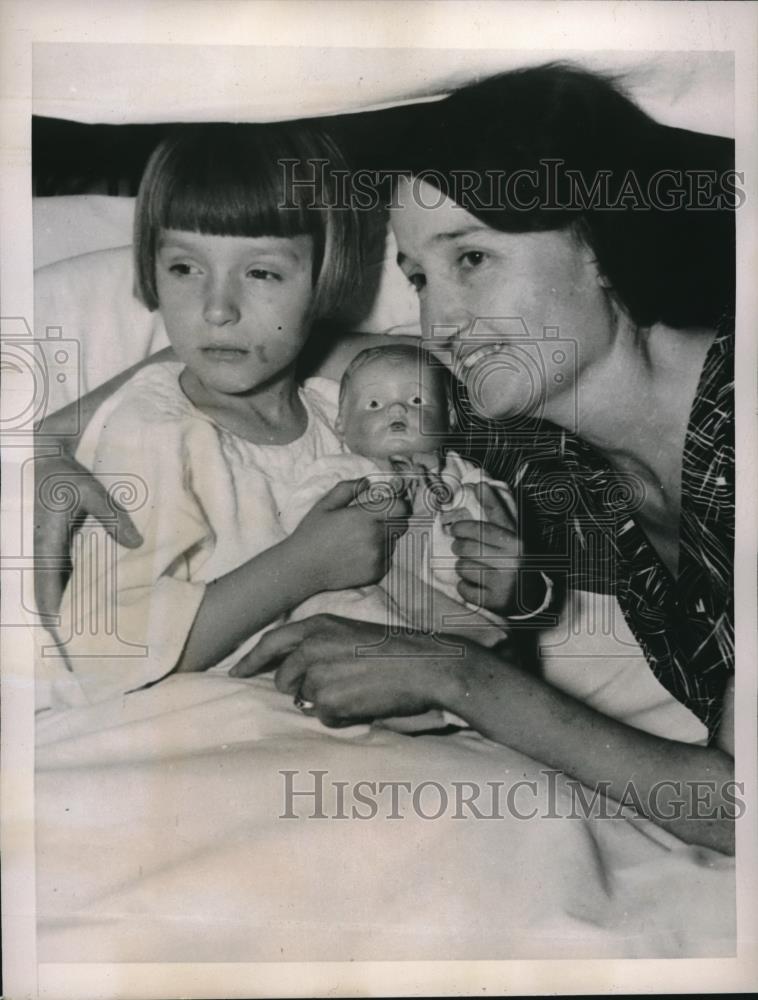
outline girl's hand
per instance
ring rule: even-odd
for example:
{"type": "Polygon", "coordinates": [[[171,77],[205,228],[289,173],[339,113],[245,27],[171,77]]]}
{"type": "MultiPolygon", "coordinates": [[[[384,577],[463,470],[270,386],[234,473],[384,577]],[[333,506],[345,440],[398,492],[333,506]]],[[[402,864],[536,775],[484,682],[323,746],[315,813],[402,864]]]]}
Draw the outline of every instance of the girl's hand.
{"type": "Polygon", "coordinates": [[[472,604],[502,615],[506,613],[515,589],[518,572],[517,560],[520,555],[520,546],[515,519],[495,489],[486,483],[476,486],[477,496],[486,516],[486,521],[461,520],[451,525],[450,531],[455,540],[452,545],[452,553],[459,557],[455,567],[459,577],[458,591],[465,600],[472,604]]]}
{"type": "MultiPolygon", "coordinates": [[[[56,615],[71,568],[69,548],[72,532],[88,514],[94,516],[118,543],[129,548],[137,548],[143,541],[128,515],[91,473],[79,463],[57,443],[55,455],[37,457],[35,463],[34,519],[34,578],[37,607],[43,618],[56,615]]],[[[49,439],[44,438],[43,447],[49,439]]]]}
{"type": "Polygon", "coordinates": [[[303,563],[306,570],[313,578],[313,592],[345,589],[376,583],[385,575],[397,538],[406,529],[403,521],[408,515],[408,504],[385,482],[381,483],[381,489],[372,488],[371,480],[360,479],[340,482],[314,505],[290,537],[290,548],[303,563]],[[387,518],[393,518],[392,532],[388,530],[387,518]]]}
{"type": "Polygon", "coordinates": [[[457,637],[447,639],[458,647],[463,646],[466,656],[451,655],[455,650],[440,644],[432,636],[420,633],[390,639],[384,626],[327,615],[318,615],[301,621],[290,623],[266,633],[255,648],[230,671],[233,676],[247,677],[278,667],[275,680],[278,690],[314,703],[308,714],[315,714],[327,726],[336,727],[379,718],[420,714],[432,709],[460,703],[462,683],[459,675],[468,667],[467,656],[478,652],[486,658],[488,651],[457,637]],[[372,655],[359,655],[362,646],[373,647],[372,655]]]}

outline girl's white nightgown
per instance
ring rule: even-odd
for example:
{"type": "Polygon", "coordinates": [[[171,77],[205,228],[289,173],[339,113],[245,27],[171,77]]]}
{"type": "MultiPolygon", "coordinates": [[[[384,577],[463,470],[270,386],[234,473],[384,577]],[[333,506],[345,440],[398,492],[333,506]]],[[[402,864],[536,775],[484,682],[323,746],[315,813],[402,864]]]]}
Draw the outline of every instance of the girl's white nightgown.
{"type": "Polygon", "coordinates": [[[337,383],[314,377],[299,390],[309,418],[306,432],[290,444],[269,446],[250,443],[215,423],[192,404],[179,386],[180,362],[164,362],[144,367],[99,408],[83,434],[76,457],[124,503],[145,542],[133,550],[115,544],[91,517],[73,544],[74,571],[63,598],[59,636],[75,683],[56,685],[64,701],[96,701],[131,691],[164,677],[176,664],[202,600],[206,584],[287,537],[279,516],[298,481],[324,457],[343,449],[333,430],[337,409],[337,383]]]}

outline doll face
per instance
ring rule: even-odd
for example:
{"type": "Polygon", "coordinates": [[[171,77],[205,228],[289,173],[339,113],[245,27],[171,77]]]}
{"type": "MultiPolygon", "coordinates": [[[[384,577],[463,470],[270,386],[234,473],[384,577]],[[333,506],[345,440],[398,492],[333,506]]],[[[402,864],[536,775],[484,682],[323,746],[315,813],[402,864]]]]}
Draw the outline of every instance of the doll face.
{"type": "Polygon", "coordinates": [[[373,359],[354,372],[349,381],[336,427],[351,452],[373,458],[386,458],[436,450],[450,427],[450,412],[444,384],[438,372],[423,364],[417,365],[395,359],[373,359]]]}

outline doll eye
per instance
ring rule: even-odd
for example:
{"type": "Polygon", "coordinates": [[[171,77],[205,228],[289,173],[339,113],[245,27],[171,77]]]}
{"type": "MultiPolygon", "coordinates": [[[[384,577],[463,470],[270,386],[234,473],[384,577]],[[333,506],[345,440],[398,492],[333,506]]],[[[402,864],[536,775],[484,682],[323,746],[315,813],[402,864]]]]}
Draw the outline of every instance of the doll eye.
{"type": "Polygon", "coordinates": [[[415,406],[419,406],[423,405],[424,399],[419,395],[413,395],[409,401],[411,405],[415,406]]]}
{"type": "Polygon", "coordinates": [[[381,408],[380,402],[376,399],[370,399],[367,404],[367,409],[372,410],[376,410],[381,408]]]}

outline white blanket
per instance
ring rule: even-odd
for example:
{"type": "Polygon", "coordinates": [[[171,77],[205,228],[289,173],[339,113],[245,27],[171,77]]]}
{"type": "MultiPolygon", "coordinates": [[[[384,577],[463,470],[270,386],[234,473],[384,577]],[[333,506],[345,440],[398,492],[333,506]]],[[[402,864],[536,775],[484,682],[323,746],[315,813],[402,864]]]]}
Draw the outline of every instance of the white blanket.
{"type": "Polygon", "coordinates": [[[414,738],[364,726],[331,731],[297,711],[267,678],[243,681],[212,674],[175,676],[153,688],[94,707],[41,716],[38,721],[37,816],[39,960],[71,962],[437,959],[714,956],[734,953],[734,867],[732,861],[707,850],[688,847],[642,820],[569,817],[573,809],[567,782],[519,754],[469,733],[414,738]],[[375,819],[339,818],[334,782],[346,782],[344,812],[351,814],[353,783],[360,781],[409,782],[412,790],[429,781],[416,802],[425,819],[411,808],[413,794],[398,787],[400,819],[389,819],[391,790],[373,796],[379,810],[375,819]],[[313,771],[323,771],[323,819],[308,818],[315,810],[313,795],[293,799],[296,818],[279,818],[286,809],[284,771],[290,770],[295,789],[314,791],[313,771]],[[499,818],[475,818],[457,802],[455,782],[477,782],[479,811],[499,818]],[[513,802],[520,813],[538,812],[536,819],[518,819],[506,809],[506,790],[518,780],[537,782],[521,788],[513,802]],[[487,782],[502,782],[500,804],[494,803],[487,782]]]}

